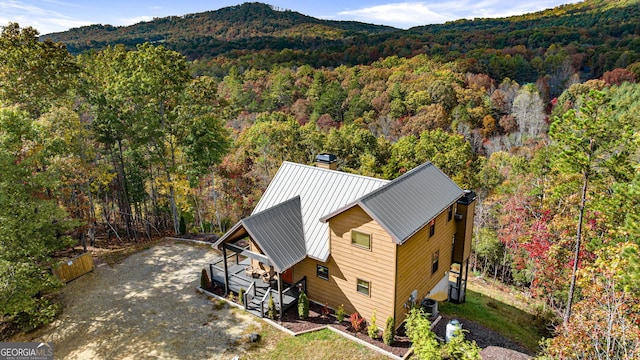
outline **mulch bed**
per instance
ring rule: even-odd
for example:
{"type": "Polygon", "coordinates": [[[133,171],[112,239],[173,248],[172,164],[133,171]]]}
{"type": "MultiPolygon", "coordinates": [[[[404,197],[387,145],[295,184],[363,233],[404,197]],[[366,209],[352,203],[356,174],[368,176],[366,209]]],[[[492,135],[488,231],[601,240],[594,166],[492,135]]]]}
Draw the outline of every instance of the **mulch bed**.
{"type": "MultiPolygon", "coordinates": [[[[298,318],[297,307],[290,308],[283,317],[281,325],[296,333],[317,329],[327,325],[400,357],[404,357],[411,347],[411,343],[404,333],[403,325],[399,328],[392,346],[385,345],[381,339],[371,339],[366,332],[366,329],[355,334],[352,327],[347,318],[342,323],[338,323],[332,311],[328,316],[322,316],[322,306],[314,303],[310,303],[309,319],[303,320],[298,318]]],[[[468,331],[465,335],[465,339],[475,341],[482,350],[483,359],[498,359],[502,358],[519,359],[530,359],[532,354],[530,350],[506,337],[484,326],[469,320],[457,318],[462,325],[462,328],[468,331]]],[[[441,313],[442,317],[433,329],[437,336],[444,339],[447,323],[454,318],[441,313]]],[[[384,324],[378,325],[382,331],[384,324]]]]}
{"type": "MultiPolygon", "coordinates": [[[[299,319],[297,311],[297,307],[292,307],[284,314],[281,325],[294,332],[298,333],[320,328],[328,325],[335,329],[350,335],[400,357],[404,356],[411,346],[409,339],[405,336],[403,327],[399,329],[394,341],[391,346],[384,344],[381,339],[371,339],[366,332],[366,328],[355,334],[347,316],[341,324],[337,321],[332,311],[327,316],[322,316],[322,307],[318,304],[310,302],[309,311],[309,317],[305,320],[299,319]]],[[[382,332],[384,324],[378,326],[382,332]]]]}
{"type": "MultiPolygon", "coordinates": [[[[309,308],[309,317],[304,320],[298,317],[297,307],[295,306],[286,311],[280,323],[285,328],[295,333],[302,333],[319,329],[328,326],[366,342],[399,357],[404,357],[412,346],[409,338],[405,335],[403,325],[398,329],[394,341],[391,346],[384,344],[382,338],[372,339],[367,335],[366,327],[355,334],[347,316],[340,324],[336,319],[334,313],[330,309],[328,315],[322,315],[324,307],[310,301],[309,308]]],[[[466,319],[456,318],[461,324],[463,329],[466,330],[465,339],[475,341],[482,350],[481,355],[483,359],[511,359],[518,360],[531,358],[532,352],[523,346],[496,332],[482,325],[466,319]]],[[[446,324],[455,317],[440,314],[442,317],[432,329],[439,338],[444,339],[446,331],[446,324]]],[[[222,294],[224,289],[217,287],[212,292],[222,294]]],[[[385,324],[378,325],[381,334],[385,324]]]]}

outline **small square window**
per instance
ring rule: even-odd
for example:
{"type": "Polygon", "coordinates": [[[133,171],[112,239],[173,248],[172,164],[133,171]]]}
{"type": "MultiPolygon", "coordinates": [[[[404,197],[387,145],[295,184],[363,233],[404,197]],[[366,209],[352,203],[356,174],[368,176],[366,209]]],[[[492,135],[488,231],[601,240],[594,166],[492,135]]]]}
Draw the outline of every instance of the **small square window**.
{"type": "Polygon", "coordinates": [[[328,267],[318,264],[317,265],[317,277],[322,279],[325,280],[329,280],[329,271],[328,267]]]}
{"type": "Polygon", "coordinates": [[[369,296],[370,294],[370,282],[365,280],[357,279],[357,292],[369,296]]]}
{"type": "Polygon", "coordinates": [[[454,206],[453,204],[449,207],[448,214],[448,221],[451,221],[453,217],[454,210],[454,206]]]}
{"type": "Polygon", "coordinates": [[[371,236],[372,235],[363,233],[353,230],[351,233],[351,241],[352,245],[353,245],[367,249],[371,249],[371,236]]]}
{"type": "Polygon", "coordinates": [[[431,221],[429,229],[429,235],[430,237],[434,236],[435,232],[435,219],[431,221]]]}
{"type": "Polygon", "coordinates": [[[436,273],[438,269],[439,261],[439,250],[438,250],[434,252],[432,256],[432,274],[436,273]]]}

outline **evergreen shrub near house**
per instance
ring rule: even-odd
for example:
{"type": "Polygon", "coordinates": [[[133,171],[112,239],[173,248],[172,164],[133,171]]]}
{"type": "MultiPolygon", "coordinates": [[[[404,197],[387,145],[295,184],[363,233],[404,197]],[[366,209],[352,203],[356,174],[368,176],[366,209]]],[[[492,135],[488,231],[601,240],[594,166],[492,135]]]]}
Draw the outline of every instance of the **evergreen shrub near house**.
{"type": "Polygon", "coordinates": [[[374,308],[370,321],[369,325],[367,329],[368,334],[371,339],[377,339],[378,337],[379,330],[376,323],[377,319],[376,315],[376,311],[374,308]]]}
{"type": "Polygon", "coordinates": [[[179,233],[182,235],[186,234],[187,232],[186,222],[184,216],[182,215],[180,216],[179,229],[179,233]]]}
{"type": "Polygon", "coordinates": [[[269,299],[267,313],[267,317],[270,319],[275,319],[277,314],[276,306],[272,296],[270,292],[269,299]]]}
{"type": "Polygon", "coordinates": [[[209,290],[211,289],[211,282],[210,280],[207,272],[206,269],[202,269],[201,278],[201,282],[200,286],[202,289],[209,290]]]}
{"type": "Polygon", "coordinates": [[[244,296],[245,292],[244,288],[241,287],[239,291],[238,297],[238,301],[241,305],[245,306],[244,301],[244,296]]]}
{"type": "Polygon", "coordinates": [[[383,341],[386,345],[390,345],[393,343],[395,336],[395,322],[394,318],[390,316],[387,319],[384,332],[383,335],[383,341]]]}
{"type": "Polygon", "coordinates": [[[335,314],[336,318],[337,321],[341,323],[344,319],[346,315],[346,313],[344,309],[344,305],[342,304],[338,306],[338,307],[335,314]]]}
{"type": "Polygon", "coordinates": [[[298,314],[300,318],[304,319],[308,318],[309,312],[309,301],[304,291],[302,291],[299,296],[298,301],[298,314]]]}

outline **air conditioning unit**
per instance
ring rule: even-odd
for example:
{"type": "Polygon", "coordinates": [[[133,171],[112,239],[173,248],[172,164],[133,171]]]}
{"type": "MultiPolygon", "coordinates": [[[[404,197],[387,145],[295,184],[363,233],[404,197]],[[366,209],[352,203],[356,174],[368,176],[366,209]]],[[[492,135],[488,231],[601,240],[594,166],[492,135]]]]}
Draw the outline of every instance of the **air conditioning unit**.
{"type": "Polygon", "coordinates": [[[462,214],[456,213],[454,216],[455,220],[462,220],[464,217],[464,215],[462,214]]]}

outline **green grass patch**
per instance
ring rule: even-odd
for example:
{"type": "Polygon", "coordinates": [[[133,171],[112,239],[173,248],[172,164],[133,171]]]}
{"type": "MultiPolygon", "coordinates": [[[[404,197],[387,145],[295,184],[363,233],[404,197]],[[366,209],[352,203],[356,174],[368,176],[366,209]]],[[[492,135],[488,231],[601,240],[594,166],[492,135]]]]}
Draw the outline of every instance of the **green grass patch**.
{"type": "Polygon", "coordinates": [[[539,341],[547,335],[544,326],[536,323],[534,316],[520,309],[474,291],[467,289],[466,300],[464,304],[454,304],[447,302],[439,303],[439,310],[443,313],[473,321],[485,326],[523,345],[533,352],[537,352],[539,341]]]}
{"type": "Polygon", "coordinates": [[[386,357],[352,341],[348,340],[341,336],[326,329],[308,333],[296,337],[285,334],[269,326],[265,326],[266,329],[261,333],[263,344],[260,348],[250,352],[243,357],[249,359],[366,359],[386,359],[386,357]]]}

